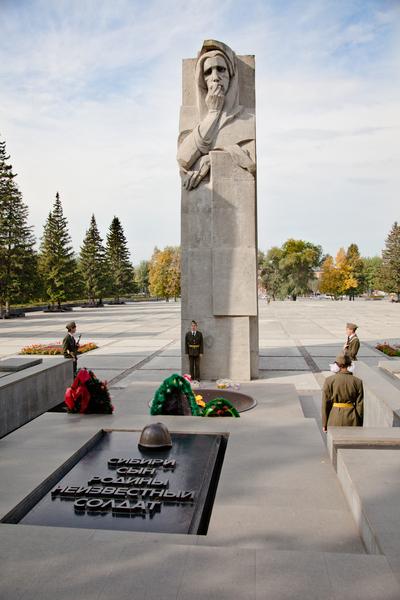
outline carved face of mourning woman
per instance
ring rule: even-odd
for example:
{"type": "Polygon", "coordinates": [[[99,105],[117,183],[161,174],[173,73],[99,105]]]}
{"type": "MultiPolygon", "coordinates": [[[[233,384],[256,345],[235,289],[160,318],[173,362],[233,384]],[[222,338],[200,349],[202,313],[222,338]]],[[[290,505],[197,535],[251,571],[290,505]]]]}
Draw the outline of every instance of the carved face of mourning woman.
{"type": "Polygon", "coordinates": [[[203,77],[208,90],[207,96],[212,96],[218,93],[225,97],[226,92],[228,91],[230,78],[228,68],[224,58],[220,55],[216,55],[206,59],[203,64],[203,77]]]}

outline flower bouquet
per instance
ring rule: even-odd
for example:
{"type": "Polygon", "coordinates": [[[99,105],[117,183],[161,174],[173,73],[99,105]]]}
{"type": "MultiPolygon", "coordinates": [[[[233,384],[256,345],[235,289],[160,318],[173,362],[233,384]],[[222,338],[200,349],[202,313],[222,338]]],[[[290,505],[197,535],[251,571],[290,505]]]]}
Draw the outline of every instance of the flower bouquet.
{"type": "Polygon", "coordinates": [[[226,389],[239,390],[240,388],[240,384],[235,382],[230,379],[219,379],[216,381],[216,385],[218,389],[226,389]]]}
{"type": "Polygon", "coordinates": [[[197,405],[201,407],[201,408],[205,408],[206,404],[203,399],[203,396],[201,394],[197,394],[196,393],[195,398],[197,405]]]}
{"type": "Polygon", "coordinates": [[[84,414],[90,413],[111,414],[114,409],[107,386],[107,382],[103,382],[98,379],[93,372],[86,369],[80,369],[77,374],[71,386],[66,390],[65,397],[65,403],[69,412],[84,414]]]}

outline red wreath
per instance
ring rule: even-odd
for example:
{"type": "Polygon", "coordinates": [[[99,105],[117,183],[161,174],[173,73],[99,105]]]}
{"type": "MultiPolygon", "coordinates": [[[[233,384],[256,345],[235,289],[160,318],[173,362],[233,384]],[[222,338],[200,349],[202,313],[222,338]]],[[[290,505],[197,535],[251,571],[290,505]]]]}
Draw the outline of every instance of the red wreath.
{"type": "Polygon", "coordinates": [[[90,394],[85,384],[90,380],[90,373],[85,369],[81,369],[78,373],[73,382],[71,387],[67,388],[65,395],[65,403],[69,411],[77,413],[85,413],[88,409],[90,398],[90,394]]]}

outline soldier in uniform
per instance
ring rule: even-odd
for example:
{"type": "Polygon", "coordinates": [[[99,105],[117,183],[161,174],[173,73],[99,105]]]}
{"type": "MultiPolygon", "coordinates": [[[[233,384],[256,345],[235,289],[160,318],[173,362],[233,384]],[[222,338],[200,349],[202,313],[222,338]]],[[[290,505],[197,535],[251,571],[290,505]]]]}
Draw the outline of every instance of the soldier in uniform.
{"type": "Polygon", "coordinates": [[[186,333],[185,340],[185,353],[189,355],[190,370],[190,374],[193,380],[200,381],[200,358],[203,353],[203,337],[201,332],[197,330],[197,325],[196,321],[192,320],[191,323],[191,330],[186,333]]]}
{"type": "Polygon", "coordinates": [[[349,355],[344,353],[338,355],[335,362],[339,368],[339,372],[327,378],[323,387],[322,408],[322,423],[323,429],[326,433],[328,426],[362,426],[363,422],[363,385],[361,380],[348,371],[348,368],[351,364],[351,359],[349,355]]]}
{"type": "Polygon", "coordinates": [[[357,354],[359,350],[360,346],[360,342],[358,337],[356,333],[358,326],[353,323],[347,323],[346,328],[347,339],[344,345],[343,349],[345,353],[349,355],[352,361],[357,361],[357,354]]]}
{"type": "Polygon", "coordinates": [[[77,369],[77,358],[79,346],[79,341],[76,341],[74,335],[76,332],[76,324],[73,320],[66,325],[67,333],[63,340],[63,350],[65,358],[73,359],[74,376],[76,375],[77,369]]]}

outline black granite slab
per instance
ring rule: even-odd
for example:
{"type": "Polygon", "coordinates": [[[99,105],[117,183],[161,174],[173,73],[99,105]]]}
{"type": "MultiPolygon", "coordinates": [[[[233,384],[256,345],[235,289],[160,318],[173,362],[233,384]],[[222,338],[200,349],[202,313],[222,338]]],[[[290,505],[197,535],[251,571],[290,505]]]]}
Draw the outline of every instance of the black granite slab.
{"type": "Polygon", "coordinates": [[[140,431],[113,431],[103,433],[75,465],[67,473],[60,467],[57,480],[51,480],[52,488],[48,486],[43,497],[37,503],[37,492],[34,506],[28,500],[22,501],[23,515],[13,515],[11,519],[4,518],[4,522],[18,522],[22,524],[100,529],[124,530],[149,532],[206,534],[226,444],[226,436],[219,434],[199,434],[171,433],[173,445],[171,449],[144,451],[138,449],[140,431]]]}

